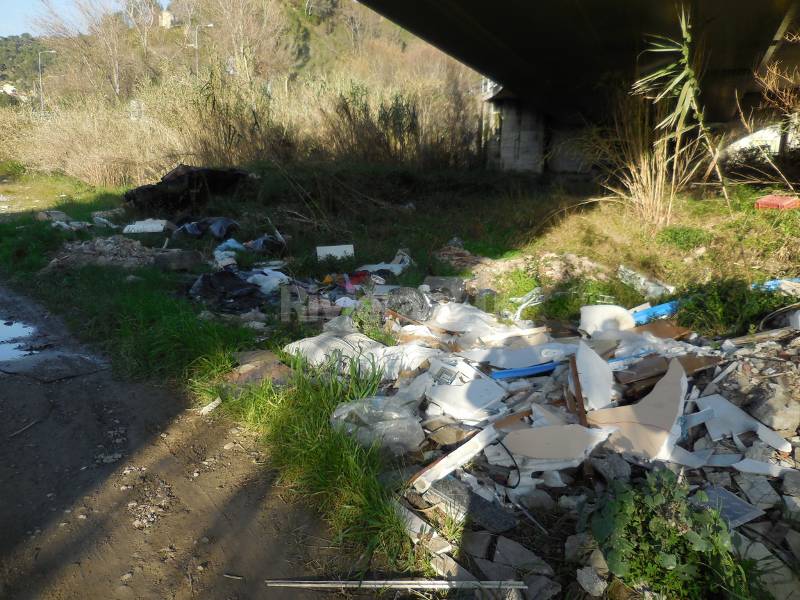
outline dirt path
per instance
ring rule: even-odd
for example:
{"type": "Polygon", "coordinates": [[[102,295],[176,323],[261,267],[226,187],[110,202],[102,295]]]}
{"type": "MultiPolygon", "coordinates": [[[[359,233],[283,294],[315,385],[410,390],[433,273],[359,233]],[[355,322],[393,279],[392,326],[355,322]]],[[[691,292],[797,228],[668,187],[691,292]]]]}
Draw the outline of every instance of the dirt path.
{"type": "Polygon", "coordinates": [[[218,416],[202,418],[171,391],[151,385],[115,380],[107,363],[84,357],[88,351],[73,342],[60,322],[41,309],[0,286],[0,322],[11,319],[36,326],[35,346],[46,347],[35,359],[0,364],[0,412],[0,598],[177,598],[243,599],[248,598],[321,598],[319,594],[264,589],[264,578],[313,576],[330,557],[324,526],[305,511],[284,501],[254,438],[218,416]]]}

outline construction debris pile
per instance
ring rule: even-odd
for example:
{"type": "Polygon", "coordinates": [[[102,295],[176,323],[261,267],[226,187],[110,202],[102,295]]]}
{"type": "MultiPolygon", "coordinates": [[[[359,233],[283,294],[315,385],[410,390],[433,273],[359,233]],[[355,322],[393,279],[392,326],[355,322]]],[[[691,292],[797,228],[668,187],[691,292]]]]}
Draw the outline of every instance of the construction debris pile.
{"type": "MultiPolygon", "coordinates": [[[[433,294],[428,286],[392,290],[414,300],[384,311],[387,326],[400,343],[389,347],[359,332],[350,317],[340,316],[327,322],[321,335],[292,342],[283,350],[302,356],[313,366],[334,362],[345,373],[352,368],[381,371],[384,382],[380,395],[340,405],[331,416],[331,424],[368,446],[376,443],[408,466],[407,492],[396,504],[412,538],[436,556],[432,564],[443,578],[499,582],[524,580],[529,598],[551,598],[561,592],[552,567],[531,548],[512,538],[521,521],[543,530],[542,515],[550,512],[587,513],[611,480],[626,480],[649,469],[667,468],[680,473],[690,484],[704,490],[728,524],[782,565],[766,583],[775,598],[788,598],[800,585],[787,565],[800,565],[800,454],[798,385],[800,354],[800,332],[788,328],[725,341],[721,348],[668,320],[653,320],[667,309],[646,306],[634,311],[612,305],[585,306],[576,337],[557,338],[528,322],[505,323],[469,304],[452,301],[452,294],[433,294]],[[474,529],[464,533],[456,563],[454,546],[437,531],[437,511],[454,520],[468,516],[474,529]]],[[[603,595],[609,575],[600,550],[583,553],[566,550],[567,558],[580,556],[574,575],[587,594],[603,595]]],[[[576,533],[591,547],[589,533],[576,533]]]]}

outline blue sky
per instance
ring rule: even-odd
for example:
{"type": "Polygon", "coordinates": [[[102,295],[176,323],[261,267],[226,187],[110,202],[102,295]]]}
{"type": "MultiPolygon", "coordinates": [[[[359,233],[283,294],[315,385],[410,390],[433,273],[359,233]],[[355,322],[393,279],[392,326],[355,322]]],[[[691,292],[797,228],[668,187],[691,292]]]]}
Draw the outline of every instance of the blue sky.
{"type": "MultiPolygon", "coordinates": [[[[17,35],[26,32],[35,34],[33,20],[42,13],[40,0],[0,0],[0,36],[17,35]]],[[[73,5],[72,0],[52,0],[53,4],[58,10],[62,10],[69,14],[73,5]]]]}

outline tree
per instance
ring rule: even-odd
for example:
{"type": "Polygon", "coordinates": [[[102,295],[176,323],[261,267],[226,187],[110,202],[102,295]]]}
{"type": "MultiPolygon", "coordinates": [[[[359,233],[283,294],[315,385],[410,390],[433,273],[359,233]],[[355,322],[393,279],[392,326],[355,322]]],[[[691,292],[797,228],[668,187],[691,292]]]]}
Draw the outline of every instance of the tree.
{"type": "Polygon", "coordinates": [[[268,78],[285,73],[294,65],[296,54],[295,44],[290,34],[289,21],[281,4],[276,0],[214,0],[212,17],[214,25],[213,30],[218,37],[224,59],[229,59],[236,75],[249,83],[253,82],[257,76],[268,78]]]}
{"type": "Polygon", "coordinates": [[[157,26],[160,8],[155,0],[125,0],[124,7],[127,18],[131,25],[136,31],[138,35],[145,59],[147,59],[150,35],[153,28],[157,26]]]}

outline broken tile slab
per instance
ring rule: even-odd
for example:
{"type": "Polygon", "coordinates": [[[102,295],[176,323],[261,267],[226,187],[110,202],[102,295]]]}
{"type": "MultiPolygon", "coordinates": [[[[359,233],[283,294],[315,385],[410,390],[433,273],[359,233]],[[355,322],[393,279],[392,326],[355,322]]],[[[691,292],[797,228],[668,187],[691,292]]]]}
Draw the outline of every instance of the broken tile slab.
{"type": "Polygon", "coordinates": [[[716,472],[704,470],[704,474],[707,481],[713,486],[725,488],[730,488],[732,484],[732,481],[730,473],[722,471],[716,472]]]}
{"type": "Polygon", "coordinates": [[[498,563],[485,559],[475,557],[474,559],[473,559],[487,580],[496,581],[508,581],[516,579],[517,576],[516,569],[508,565],[498,563]]]}
{"type": "Polygon", "coordinates": [[[777,430],[795,431],[800,424],[800,402],[783,386],[779,384],[773,384],[769,386],[770,392],[758,394],[750,400],[744,408],[754,417],[768,427],[777,430]]]}
{"type": "Polygon", "coordinates": [[[762,510],[767,510],[781,503],[781,496],[774,490],[765,476],[743,473],[734,477],[734,480],[747,498],[753,505],[762,510]]]}
{"type": "Polygon", "coordinates": [[[556,508],[556,503],[546,490],[534,489],[524,495],[520,499],[520,503],[527,509],[534,512],[551,512],[556,508]]]}
{"type": "Polygon", "coordinates": [[[554,576],[554,571],[547,563],[534,553],[517,542],[503,536],[499,536],[493,558],[494,562],[504,564],[526,572],[549,576],[554,576]]]}
{"type": "Polygon", "coordinates": [[[458,423],[452,424],[445,424],[437,427],[426,435],[432,441],[441,446],[448,446],[460,443],[472,435],[478,430],[475,427],[458,423]]]}
{"type": "Polygon", "coordinates": [[[557,461],[566,463],[564,468],[571,466],[578,466],[596,446],[606,440],[613,430],[609,428],[590,429],[577,425],[558,425],[531,428],[513,431],[507,434],[503,441],[506,448],[515,456],[522,456],[531,459],[557,461]]]}
{"type": "MultiPolygon", "coordinates": [[[[587,409],[596,410],[608,407],[612,402],[614,378],[610,365],[583,341],[580,341],[575,358],[580,387],[587,405],[587,409]]],[[[570,388],[575,389],[574,381],[570,388]]]]}
{"type": "Polygon", "coordinates": [[[445,414],[462,421],[480,421],[486,418],[490,413],[486,412],[497,405],[505,396],[506,392],[501,386],[490,379],[476,379],[461,385],[449,385],[445,384],[432,386],[425,394],[430,404],[438,408],[445,414]]]}
{"type": "Polygon", "coordinates": [[[526,600],[549,600],[560,597],[561,591],[561,585],[545,576],[537,575],[533,575],[525,578],[524,582],[528,586],[525,592],[525,596],[526,600]]]}
{"type": "Polygon", "coordinates": [[[774,431],[770,429],[742,410],[731,403],[721,395],[714,394],[707,396],[702,396],[696,400],[699,408],[703,410],[710,408],[714,409],[714,417],[705,423],[712,440],[716,441],[751,431],[755,432],[760,439],[781,452],[790,452],[791,444],[774,431]]]}
{"type": "Polygon", "coordinates": [[[466,463],[473,458],[496,439],[498,434],[494,427],[489,426],[453,451],[430,464],[414,476],[410,483],[419,493],[423,493],[429,489],[433,482],[437,481],[447,476],[457,468],[466,463]]]}
{"type": "Polygon", "coordinates": [[[793,522],[800,522],[800,497],[790,496],[783,496],[783,511],[786,518],[793,522]]]}
{"type": "Polygon", "coordinates": [[[783,485],[782,490],[784,495],[800,497],[800,471],[794,470],[785,473],[783,480],[783,485]]]}
{"type": "Polygon", "coordinates": [[[610,436],[608,443],[617,452],[626,453],[649,459],[668,459],[682,432],[677,420],[683,413],[688,382],[682,366],[677,360],[672,360],[666,374],[658,382],[650,393],[636,404],[627,406],[591,411],[586,415],[590,425],[599,426],[617,427],[617,431],[610,436]]]}
{"type": "Polygon", "coordinates": [[[32,378],[44,383],[48,383],[88,375],[107,368],[106,364],[99,359],[89,356],[58,351],[44,351],[37,354],[28,355],[18,359],[0,362],[0,372],[15,375],[19,375],[32,378]]]}
{"type": "Polygon", "coordinates": [[[434,556],[430,561],[430,566],[437,575],[449,581],[477,581],[476,577],[466,569],[456,562],[452,557],[447,554],[434,556]]]}
{"type": "Polygon", "coordinates": [[[589,562],[588,566],[590,566],[603,578],[608,577],[609,573],[608,565],[603,553],[600,549],[594,549],[589,556],[589,562]]]}
{"type": "Polygon", "coordinates": [[[753,459],[744,459],[731,465],[736,470],[743,473],[750,473],[758,475],[764,475],[777,478],[784,477],[786,474],[797,470],[776,464],[752,460],[753,459]]]}
{"type": "Polygon", "coordinates": [[[608,483],[615,480],[624,481],[629,481],[631,474],[630,464],[626,461],[618,454],[611,454],[605,457],[592,457],[590,460],[592,466],[608,483]]]}
{"type": "Polygon", "coordinates": [[[512,529],[518,525],[518,520],[513,514],[496,503],[488,501],[472,491],[468,485],[452,477],[447,477],[434,483],[423,495],[423,499],[432,504],[436,505],[450,517],[460,522],[468,516],[472,522],[492,533],[501,533],[512,529]]]}
{"type": "Polygon", "coordinates": [[[709,486],[704,491],[708,497],[708,504],[706,505],[718,510],[721,517],[728,523],[728,527],[732,529],[739,526],[764,516],[764,511],[743,500],[733,493],[723,488],[716,486],[709,486]]]}
{"type": "Polygon", "coordinates": [[[733,531],[732,539],[737,552],[742,558],[755,561],[759,578],[773,598],[777,600],[796,600],[799,594],[800,586],[800,581],[786,565],[769,551],[767,547],[762,543],[751,540],[733,531]]]}
{"type": "Polygon", "coordinates": [[[488,550],[493,537],[491,533],[487,531],[480,531],[466,530],[462,535],[460,543],[460,549],[470,555],[477,558],[486,558],[488,555],[488,550]]]}
{"type": "Polygon", "coordinates": [[[608,584],[605,580],[600,577],[593,567],[588,566],[577,570],[576,575],[577,581],[580,585],[590,596],[595,597],[603,596],[608,584]]]}
{"type": "Polygon", "coordinates": [[[730,467],[743,460],[743,454],[714,454],[706,461],[706,465],[710,467],[730,467]]]}

